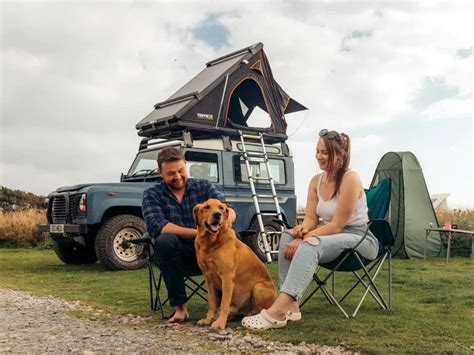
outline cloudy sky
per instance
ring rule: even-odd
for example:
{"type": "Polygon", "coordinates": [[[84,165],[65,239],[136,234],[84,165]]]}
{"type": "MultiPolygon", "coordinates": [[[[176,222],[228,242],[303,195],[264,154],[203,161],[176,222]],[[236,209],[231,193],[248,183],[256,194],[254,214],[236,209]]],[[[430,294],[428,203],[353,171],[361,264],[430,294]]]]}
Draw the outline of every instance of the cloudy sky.
{"type": "Polygon", "coordinates": [[[206,61],[258,42],[263,42],[276,80],[292,97],[309,107],[308,111],[287,116],[289,144],[295,155],[298,203],[304,205],[308,180],[318,171],[314,156],[317,132],[326,127],[348,133],[353,138],[352,167],[360,173],[365,186],[369,185],[379,159],[388,151],[412,151],[420,161],[430,193],[451,193],[448,202],[451,207],[474,207],[473,176],[473,10],[471,2],[421,2],[259,1],[207,2],[198,0],[173,2],[119,1],[1,1],[1,96],[0,185],[44,195],[60,186],[84,182],[118,181],[121,172],[127,171],[137,151],[139,140],[134,125],[150,112],[156,102],[163,101],[204,68],[206,61]]]}

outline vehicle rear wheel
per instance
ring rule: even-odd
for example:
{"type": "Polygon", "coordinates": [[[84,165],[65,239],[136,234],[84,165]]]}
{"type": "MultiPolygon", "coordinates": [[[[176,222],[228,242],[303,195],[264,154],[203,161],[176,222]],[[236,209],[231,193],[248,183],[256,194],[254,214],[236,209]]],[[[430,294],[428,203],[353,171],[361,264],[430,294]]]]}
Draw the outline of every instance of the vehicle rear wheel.
{"type": "Polygon", "coordinates": [[[93,264],[97,262],[97,257],[93,246],[84,245],[77,243],[72,240],[61,240],[59,241],[54,241],[54,249],[56,254],[63,263],[68,264],[77,265],[88,264],[93,264]]]}
{"type": "MultiPolygon", "coordinates": [[[[249,229],[257,231],[255,234],[248,236],[247,243],[249,246],[262,261],[267,261],[263,240],[263,238],[259,231],[260,231],[258,221],[255,217],[250,225],[249,229]]],[[[265,232],[270,233],[267,236],[268,243],[269,241],[270,250],[274,251],[278,251],[281,234],[271,234],[271,232],[278,232],[282,230],[279,224],[273,221],[271,217],[264,217],[263,221],[265,232]]],[[[272,260],[278,260],[278,254],[272,254],[272,260]]]]}
{"type": "Polygon", "coordinates": [[[100,263],[110,270],[131,270],[138,269],[144,266],[146,262],[145,253],[143,246],[139,246],[128,242],[130,240],[140,238],[146,231],[146,225],[144,220],[134,215],[119,215],[111,218],[105,222],[99,230],[96,237],[95,246],[96,253],[100,263]]]}

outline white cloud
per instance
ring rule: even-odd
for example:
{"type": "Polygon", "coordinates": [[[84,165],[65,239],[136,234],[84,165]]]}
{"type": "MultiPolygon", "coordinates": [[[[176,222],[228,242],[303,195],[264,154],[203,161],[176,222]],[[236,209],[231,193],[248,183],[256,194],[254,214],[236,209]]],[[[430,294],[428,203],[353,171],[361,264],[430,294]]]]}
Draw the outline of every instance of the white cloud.
{"type": "Polygon", "coordinates": [[[439,101],[432,104],[425,110],[421,113],[421,117],[422,117],[428,120],[435,120],[444,119],[448,120],[465,119],[472,119],[473,115],[474,103],[472,99],[444,99],[446,100],[439,101]]]}
{"type": "MultiPolygon", "coordinates": [[[[134,125],[152,110],[154,104],[167,98],[204,68],[204,64],[213,58],[260,41],[264,43],[276,79],[291,96],[310,108],[309,113],[288,115],[290,140],[295,156],[298,195],[305,195],[307,177],[315,172],[317,166],[307,164],[313,155],[317,132],[324,127],[346,131],[353,135],[353,165],[368,181],[380,156],[386,151],[396,149],[424,150],[427,138],[420,134],[417,140],[401,141],[397,132],[383,132],[383,126],[411,117],[414,124],[430,118],[433,125],[472,117],[472,57],[458,57],[458,49],[472,47],[472,9],[469,3],[416,2],[270,2],[235,2],[220,4],[211,1],[153,2],[92,2],[27,2],[2,4],[1,61],[1,145],[2,183],[16,188],[21,181],[14,175],[39,177],[34,183],[24,179],[21,185],[43,193],[60,183],[69,184],[89,180],[115,179],[119,172],[129,165],[138,145],[134,125]],[[432,102],[420,112],[413,105],[427,77],[442,78],[447,86],[457,89],[457,95],[432,102]],[[229,30],[227,44],[218,49],[204,40],[196,40],[192,31],[211,15],[229,30]]],[[[437,187],[449,179],[441,172],[433,173],[432,184],[437,187]]],[[[460,173],[469,176],[473,158],[472,148],[466,166],[460,165],[460,173]]],[[[450,199],[455,200],[464,193],[451,191],[450,199]]],[[[472,134],[467,139],[472,144],[472,134]]]]}

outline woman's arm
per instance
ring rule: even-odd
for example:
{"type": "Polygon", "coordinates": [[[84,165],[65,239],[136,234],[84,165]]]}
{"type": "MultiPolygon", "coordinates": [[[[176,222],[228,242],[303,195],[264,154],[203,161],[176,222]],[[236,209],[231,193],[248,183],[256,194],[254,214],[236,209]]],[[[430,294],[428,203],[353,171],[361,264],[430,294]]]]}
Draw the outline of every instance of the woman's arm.
{"type": "Polygon", "coordinates": [[[313,229],[317,227],[318,221],[318,217],[316,213],[316,207],[318,203],[317,191],[316,190],[319,179],[321,175],[315,175],[311,180],[309,184],[307,197],[307,201],[304,220],[301,225],[296,226],[291,232],[293,233],[295,237],[303,238],[304,234],[313,229]]]}
{"type": "Polygon", "coordinates": [[[358,200],[363,192],[362,184],[359,175],[355,172],[348,172],[343,178],[340,188],[338,202],[333,219],[330,223],[311,230],[304,237],[310,237],[314,235],[321,236],[330,235],[338,233],[345,227],[354,210],[358,200]]]}

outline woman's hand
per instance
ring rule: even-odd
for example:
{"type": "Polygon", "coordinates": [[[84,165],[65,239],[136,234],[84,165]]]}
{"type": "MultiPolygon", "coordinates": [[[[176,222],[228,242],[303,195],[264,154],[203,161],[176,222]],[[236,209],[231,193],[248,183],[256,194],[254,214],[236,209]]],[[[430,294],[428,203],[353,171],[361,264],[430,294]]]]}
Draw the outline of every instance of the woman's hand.
{"type": "Polygon", "coordinates": [[[307,232],[308,234],[308,229],[301,224],[296,226],[291,230],[288,231],[296,238],[298,238],[302,239],[307,232]]]}
{"type": "Polygon", "coordinates": [[[299,245],[301,244],[302,240],[303,239],[294,239],[294,240],[290,242],[286,248],[285,253],[285,257],[287,260],[291,260],[293,257],[299,245]]]}

